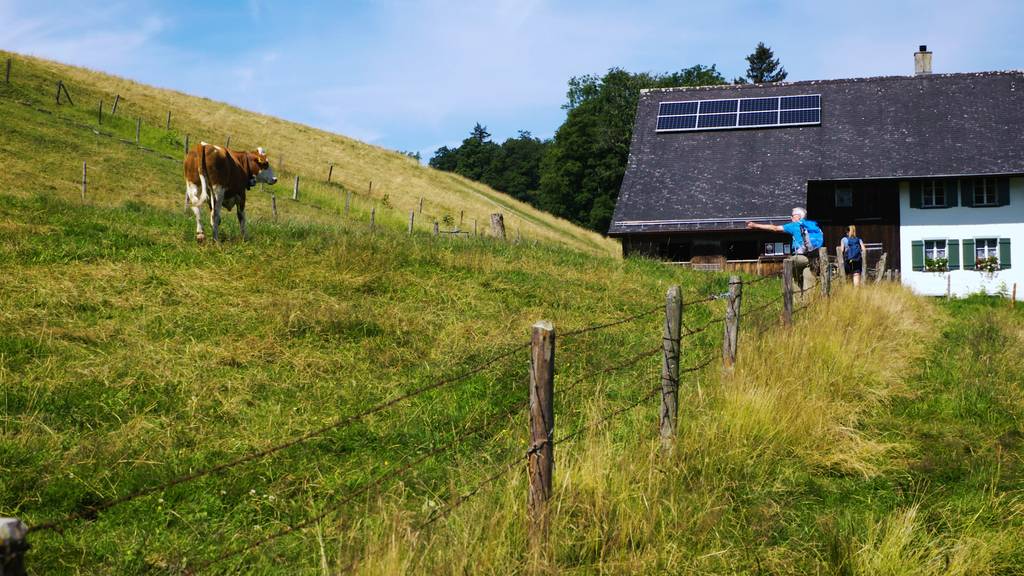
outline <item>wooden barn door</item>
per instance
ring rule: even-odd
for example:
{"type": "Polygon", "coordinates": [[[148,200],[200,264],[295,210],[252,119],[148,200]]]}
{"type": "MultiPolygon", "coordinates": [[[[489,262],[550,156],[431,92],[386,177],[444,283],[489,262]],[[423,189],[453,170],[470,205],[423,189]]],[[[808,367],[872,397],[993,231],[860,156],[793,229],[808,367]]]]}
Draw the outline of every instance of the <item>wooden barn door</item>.
{"type": "Polygon", "coordinates": [[[857,228],[858,236],[869,246],[867,265],[873,268],[883,252],[888,254],[887,268],[900,269],[899,232],[899,203],[898,181],[857,181],[852,182],[809,182],[808,187],[808,218],[818,221],[822,228],[829,253],[833,256],[846,232],[847,226],[853,223],[857,228]]]}

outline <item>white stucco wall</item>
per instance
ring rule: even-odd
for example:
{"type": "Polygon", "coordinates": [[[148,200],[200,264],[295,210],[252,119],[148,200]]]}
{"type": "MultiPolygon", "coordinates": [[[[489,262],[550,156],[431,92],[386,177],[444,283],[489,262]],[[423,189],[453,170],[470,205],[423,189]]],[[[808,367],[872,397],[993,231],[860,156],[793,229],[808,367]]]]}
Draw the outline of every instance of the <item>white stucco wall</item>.
{"type": "Polygon", "coordinates": [[[939,296],[946,294],[948,277],[952,294],[962,297],[983,290],[990,294],[999,292],[1002,287],[1008,294],[1017,282],[1017,300],[1024,300],[1024,178],[1010,178],[1010,202],[1008,206],[980,208],[962,206],[943,209],[922,209],[910,208],[909,182],[902,182],[900,186],[900,253],[902,282],[919,294],[939,296]],[[964,270],[961,257],[961,269],[942,273],[912,271],[912,241],[942,239],[961,240],[960,249],[965,238],[1010,238],[1011,268],[990,275],[974,270],[964,270]]]}

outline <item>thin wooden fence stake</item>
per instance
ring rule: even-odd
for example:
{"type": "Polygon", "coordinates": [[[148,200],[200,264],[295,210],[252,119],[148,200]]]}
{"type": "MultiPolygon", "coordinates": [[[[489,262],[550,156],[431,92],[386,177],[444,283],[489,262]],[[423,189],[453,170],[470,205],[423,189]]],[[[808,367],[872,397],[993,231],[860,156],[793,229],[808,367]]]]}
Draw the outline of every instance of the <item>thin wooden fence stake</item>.
{"type": "Polygon", "coordinates": [[[473,223],[473,235],[476,236],[477,234],[477,219],[474,218],[473,223]]]}
{"type": "Polygon", "coordinates": [[[548,517],[547,504],[552,492],[554,418],[553,401],[555,358],[555,329],[550,321],[540,321],[532,326],[530,367],[530,415],[529,419],[530,441],[528,456],[529,488],[528,499],[530,551],[536,555],[543,555],[546,547],[548,530],[548,517]]]}
{"type": "Polygon", "coordinates": [[[11,66],[12,63],[11,58],[7,58],[6,61],[5,79],[5,83],[9,84],[10,80],[10,76],[11,66]]]}
{"type": "Polygon", "coordinates": [[[883,253],[879,261],[878,265],[876,269],[876,274],[875,283],[881,283],[883,279],[883,272],[885,269],[887,262],[887,253],[883,253]]]}
{"type": "Polygon", "coordinates": [[[845,268],[842,247],[838,246],[836,249],[836,254],[837,262],[839,273],[839,278],[845,282],[845,268]]]}
{"type": "Polygon", "coordinates": [[[793,302],[793,263],[792,258],[786,257],[783,262],[782,284],[783,306],[782,321],[785,326],[792,326],[793,302]]]}
{"type": "Polygon", "coordinates": [[[329,164],[329,170],[327,178],[327,183],[330,183],[331,181],[333,170],[333,164],[329,164]]]}
{"type": "Polygon", "coordinates": [[[81,198],[82,202],[85,202],[87,193],[87,161],[83,161],[82,177],[81,194],[81,198]]]}
{"type": "Polygon", "coordinates": [[[731,371],[734,367],[736,361],[738,345],[738,338],[740,326],[740,317],[742,297],[742,279],[738,276],[730,276],[725,315],[723,349],[723,364],[725,369],[731,371]]]}
{"type": "Polygon", "coordinates": [[[113,103],[111,112],[111,116],[115,115],[119,102],[120,97],[119,94],[115,94],[115,99],[113,103]]]}
{"type": "Polygon", "coordinates": [[[61,102],[60,103],[60,98],[62,90],[62,81],[58,81],[56,89],[56,103],[58,106],[61,102]]]}
{"type": "Polygon", "coordinates": [[[411,235],[413,234],[415,214],[415,210],[410,210],[409,215],[408,230],[408,234],[411,235]]]}
{"type": "Polygon", "coordinates": [[[866,284],[868,278],[867,273],[868,269],[867,264],[868,259],[868,255],[865,251],[865,253],[861,254],[861,260],[860,281],[862,285],[866,284]]]}
{"type": "Polygon", "coordinates": [[[135,135],[135,142],[137,145],[140,144],[140,137],[141,121],[141,117],[138,117],[137,119],[135,135]]]}
{"type": "Polygon", "coordinates": [[[681,344],[680,331],[683,309],[680,286],[672,286],[667,290],[663,339],[662,386],[662,393],[659,423],[661,444],[664,449],[670,448],[676,437],[678,406],[679,366],[681,344]]]}
{"type": "Polygon", "coordinates": [[[818,275],[821,291],[823,296],[828,296],[829,286],[827,277],[829,273],[830,266],[828,258],[828,252],[826,248],[820,247],[818,250],[818,275]]]}
{"type": "Polygon", "coordinates": [[[103,115],[103,101],[102,98],[99,102],[98,115],[98,124],[102,125],[103,115]]]}
{"type": "Polygon", "coordinates": [[[1012,288],[1012,294],[1010,302],[1010,305],[1011,309],[1016,307],[1015,306],[1017,291],[1017,284],[1015,281],[1012,288]]]}
{"type": "Polygon", "coordinates": [[[189,149],[189,141],[190,137],[189,134],[185,134],[184,146],[184,150],[185,154],[187,154],[189,149]]]}
{"type": "Polygon", "coordinates": [[[460,215],[459,224],[460,230],[463,225],[464,215],[464,210],[460,210],[460,215]]]}
{"type": "Polygon", "coordinates": [[[435,220],[433,223],[433,236],[436,237],[439,235],[439,225],[438,221],[435,220]]]}
{"type": "Polygon", "coordinates": [[[368,196],[372,196],[373,181],[371,180],[369,181],[368,192],[368,196]]]}
{"type": "Polygon", "coordinates": [[[371,210],[370,219],[370,228],[371,232],[375,230],[375,216],[376,208],[372,206],[371,210]]]}
{"type": "Polygon", "coordinates": [[[169,109],[166,116],[166,119],[165,130],[170,130],[171,122],[171,112],[169,109]]]}
{"type": "Polygon", "coordinates": [[[2,517],[0,521],[0,550],[2,554],[0,558],[0,575],[17,576],[23,576],[27,573],[24,563],[25,553],[30,547],[27,541],[28,528],[20,519],[11,517],[2,517]]]}
{"type": "Polygon", "coordinates": [[[272,192],[271,202],[273,222],[277,222],[278,218],[278,213],[276,199],[276,194],[272,192]]]}
{"type": "Polygon", "coordinates": [[[418,203],[418,211],[421,215],[422,214],[423,208],[423,199],[424,198],[420,197],[418,203]]]}
{"type": "Polygon", "coordinates": [[[73,101],[67,89],[66,85],[65,85],[61,82],[61,87],[65,96],[67,99],[69,104],[74,105],[73,101]]]}
{"type": "Polygon", "coordinates": [[[296,202],[299,198],[299,175],[295,175],[294,179],[294,183],[292,200],[296,202]]]}

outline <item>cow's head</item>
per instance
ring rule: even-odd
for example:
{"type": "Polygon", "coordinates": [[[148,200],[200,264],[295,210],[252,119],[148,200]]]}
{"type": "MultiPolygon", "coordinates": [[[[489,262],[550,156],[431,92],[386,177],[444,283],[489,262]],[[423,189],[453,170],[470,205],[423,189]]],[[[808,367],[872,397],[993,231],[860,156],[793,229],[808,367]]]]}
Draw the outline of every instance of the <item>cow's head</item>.
{"type": "Polygon", "coordinates": [[[251,153],[251,158],[255,165],[255,170],[253,170],[252,183],[262,182],[269,184],[276,184],[277,178],[272,169],[264,149],[260,146],[255,153],[251,153]]]}

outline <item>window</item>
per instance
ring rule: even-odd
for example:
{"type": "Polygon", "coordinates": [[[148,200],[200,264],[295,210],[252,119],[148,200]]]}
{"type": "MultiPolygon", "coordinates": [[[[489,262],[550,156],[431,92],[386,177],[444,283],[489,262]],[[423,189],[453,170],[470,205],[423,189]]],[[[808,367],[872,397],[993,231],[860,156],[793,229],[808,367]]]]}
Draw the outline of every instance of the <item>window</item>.
{"type": "Polygon", "coordinates": [[[998,205],[996,178],[979,178],[973,180],[973,206],[994,206],[998,205]]]}
{"type": "Polygon", "coordinates": [[[922,207],[927,208],[946,207],[946,194],[944,181],[940,180],[927,180],[922,183],[922,207]]]}
{"type": "Polygon", "coordinates": [[[764,255],[769,256],[781,256],[791,254],[791,245],[786,242],[776,242],[772,243],[770,242],[764,244],[764,255]]]}
{"type": "Polygon", "coordinates": [[[853,192],[851,184],[837,184],[835,188],[835,193],[834,202],[836,208],[849,208],[853,206],[853,192]]]}
{"type": "Polygon", "coordinates": [[[976,239],[975,246],[976,260],[980,260],[984,258],[995,258],[998,262],[998,240],[994,238],[989,238],[985,239],[976,239]]]}
{"type": "Polygon", "coordinates": [[[924,267],[925,271],[934,272],[948,271],[949,261],[947,255],[947,240],[924,240],[924,267]]]}

